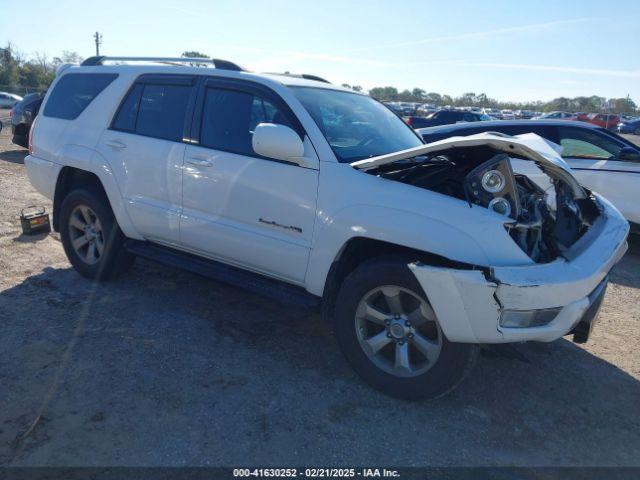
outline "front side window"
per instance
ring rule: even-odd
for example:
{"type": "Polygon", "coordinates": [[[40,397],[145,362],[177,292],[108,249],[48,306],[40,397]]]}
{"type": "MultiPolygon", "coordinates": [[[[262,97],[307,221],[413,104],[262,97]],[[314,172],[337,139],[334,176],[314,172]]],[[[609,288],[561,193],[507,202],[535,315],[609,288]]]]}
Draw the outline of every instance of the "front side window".
{"type": "Polygon", "coordinates": [[[44,116],[68,120],[72,120],[78,117],[87,107],[118,75],[107,73],[69,73],[61,78],[56,84],[48,99],[43,112],[44,116]]]}
{"type": "Polygon", "coordinates": [[[282,112],[269,101],[251,93],[235,90],[219,88],[207,88],[204,103],[201,127],[200,146],[251,156],[255,156],[252,146],[252,135],[258,123],[275,123],[291,127],[290,123],[282,112]]]}
{"type": "Polygon", "coordinates": [[[380,103],[368,96],[359,94],[329,89],[309,87],[291,87],[291,89],[313,119],[327,140],[339,162],[348,163],[372,157],[420,146],[422,142],[409,126],[380,103]]]}
{"type": "Polygon", "coordinates": [[[562,147],[562,157],[598,159],[610,159],[618,156],[623,145],[606,136],[593,131],[574,128],[568,128],[562,127],[558,129],[559,131],[560,143],[562,147]]]}

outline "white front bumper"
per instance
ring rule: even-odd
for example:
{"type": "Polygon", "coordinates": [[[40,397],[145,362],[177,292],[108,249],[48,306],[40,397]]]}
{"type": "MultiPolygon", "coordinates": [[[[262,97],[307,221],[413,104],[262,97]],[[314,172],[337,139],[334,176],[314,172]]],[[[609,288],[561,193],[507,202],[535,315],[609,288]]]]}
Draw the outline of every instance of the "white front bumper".
{"type": "Polygon", "coordinates": [[[550,263],[516,267],[495,267],[489,269],[490,274],[485,274],[486,270],[463,270],[416,264],[409,265],[421,285],[434,309],[444,333],[450,341],[470,343],[501,343],[525,341],[551,341],[567,334],[581,318],[591,303],[589,296],[604,280],[611,269],[626,252],[629,224],[619,212],[605,200],[597,198],[603,209],[603,214],[589,231],[566,253],[565,257],[550,263]],[[560,307],[560,312],[551,322],[543,326],[523,328],[508,328],[500,326],[499,321],[502,310],[530,310],[560,307]]]}

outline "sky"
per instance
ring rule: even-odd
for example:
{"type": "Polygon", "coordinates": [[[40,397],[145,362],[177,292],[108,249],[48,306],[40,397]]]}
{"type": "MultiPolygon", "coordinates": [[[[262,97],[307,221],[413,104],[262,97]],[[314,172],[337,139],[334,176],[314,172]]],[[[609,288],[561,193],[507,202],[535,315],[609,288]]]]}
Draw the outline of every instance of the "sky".
{"type": "Polygon", "coordinates": [[[161,0],[55,1],[29,0],[28,23],[6,13],[17,7],[15,0],[0,0],[0,46],[9,42],[28,57],[38,52],[57,57],[64,50],[76,51],[85,58],[96,53],[92,35],[97,30],[104,36],[100,54],[130,56],[177,56],[187,50],[197,50],[214,57],[231,60],[252,71],[312,73],[339,84],[360,85],[367,89],[377,86],[394,86],[399,89],[417,88],[455,96],[468,92],[484,93],[493,98],[516,101],[547,100],[561,96],[600,95],[608,98],[629,96],[640,105],[640,0],[565,0],[393,1],[327,0],[211,1],[197,0],[165,1],[161,0]]]}

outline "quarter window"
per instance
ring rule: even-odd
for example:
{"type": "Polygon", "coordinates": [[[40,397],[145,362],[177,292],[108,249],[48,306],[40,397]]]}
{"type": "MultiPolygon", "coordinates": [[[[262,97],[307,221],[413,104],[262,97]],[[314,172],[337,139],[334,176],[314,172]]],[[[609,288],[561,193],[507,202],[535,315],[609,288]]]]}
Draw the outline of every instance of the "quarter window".
{"type": "Polygon", "coordinates": [[[215,88],[207,88],[205,98],[202,119],[200,144],[205,147],[246,155],[255,156],[252,146],[252,135],[258,123],[273,123],[291,126],[285,115],[269,101],[250,93],[234,90],[215,88]]]}
{"type": "Polygon", "coordinates": [[[87,107],[118,75],[105,73],[82,73],[72,74],[70,73],[62,77],[56,84],[48,99],[43,112],[44,116],[69,120],[77,118],[87,107]]]}

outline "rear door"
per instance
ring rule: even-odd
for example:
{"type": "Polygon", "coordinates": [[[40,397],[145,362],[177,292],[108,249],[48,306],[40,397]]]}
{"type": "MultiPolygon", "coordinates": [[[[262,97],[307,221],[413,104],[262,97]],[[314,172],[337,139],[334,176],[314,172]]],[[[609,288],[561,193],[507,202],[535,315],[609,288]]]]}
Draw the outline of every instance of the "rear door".
{"type": "Polygon", "coordinates": [[[254,152],[251,144],[253,131],[259,123],[276,123],[289,126],[298,133],[305,144],[305,156],[318,157],[298,120],[283,100],[270,89],[254,82],[210,77],[201,87],[194,116],[191,144],[186,149],[183,182],[183,211],[180,230],[184,247],[193,252],[294,283],[302,284],[306,270],[316,214],[316,202],[319,171],[263,157],[254,152]]]}
{"type": "Polygon", "coordinates": [[[109,129],[105,130],[98,145],[99,152],[108,160],[114,171],[129,214],[139,233],[149,240],[176,245],[180,242],[179,229],[182,198],[182,171],[185,148],[184,138],[189,128],[197,91],[195,75],[143,75],[138,78],[125,97],[109,129]]]}
{"type": "Polygon", "coordinates": [[[571,127],[558,127],[559,142],[563,148],[562,155],[573,170],[576,178],[586,187],[601,194],[613,203],[623,214],[627,219],[636,223],[640,223],[640,205],[638,194],[640,190],[640,162],[619,159],[620,151],[626,144],[605,132],[595,129],[571,127]]]}

